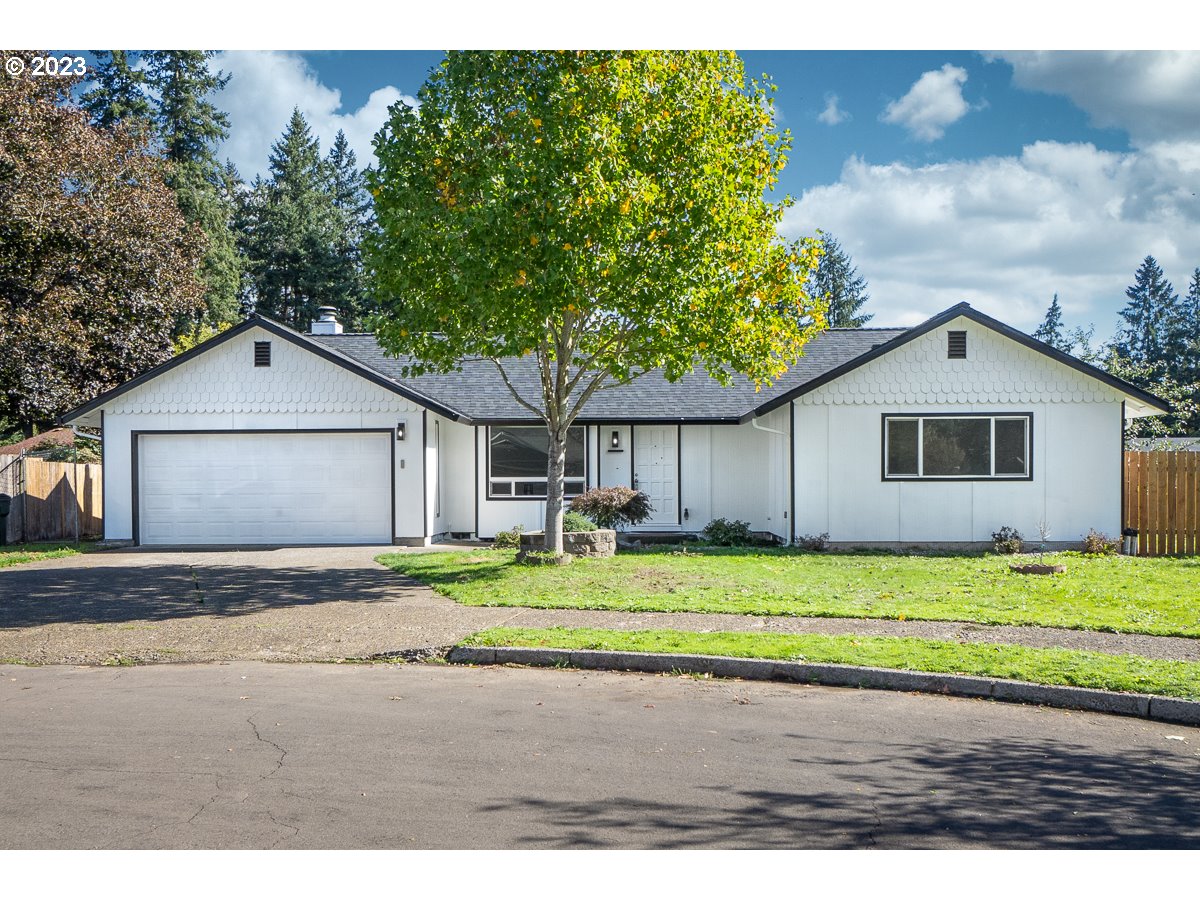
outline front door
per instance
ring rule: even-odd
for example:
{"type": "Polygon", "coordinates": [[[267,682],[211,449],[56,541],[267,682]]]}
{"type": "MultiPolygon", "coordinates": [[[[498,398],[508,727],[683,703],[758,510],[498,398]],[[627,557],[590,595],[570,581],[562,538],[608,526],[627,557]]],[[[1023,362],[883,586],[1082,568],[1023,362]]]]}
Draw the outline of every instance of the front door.
{"type": "Polygon", "coordinates": [[[652,526],[679,526],[678,461],[678,429],[674,426],[635,426],[633,435],[634,477],[633,487],[647,494],[655,512],[644,524],[652,526]]]}

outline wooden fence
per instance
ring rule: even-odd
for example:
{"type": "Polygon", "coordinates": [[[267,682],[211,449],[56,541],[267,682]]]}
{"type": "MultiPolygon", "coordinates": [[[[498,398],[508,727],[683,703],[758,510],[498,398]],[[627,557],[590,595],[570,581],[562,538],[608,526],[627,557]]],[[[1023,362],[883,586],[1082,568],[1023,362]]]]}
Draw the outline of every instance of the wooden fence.
{"type": "Polygon", "coordinates": [[[1200,555],[1200,452],[1178,451],[1126,451],[1125,456],[1125,485],[1124,508],[1125,527],[1138,529],[1138,556],[1200,555]]]}
{"type": "Polygon", "coordinates": [[[8,519],[8,539],[9,543],[66,540],[101,536],[103,532],[102,485],[102,467],[97,464],[76,464],[68,462],[53,462],[27,456],[23,457],[0,457],[0,491],[14,497],[8,519]]]}

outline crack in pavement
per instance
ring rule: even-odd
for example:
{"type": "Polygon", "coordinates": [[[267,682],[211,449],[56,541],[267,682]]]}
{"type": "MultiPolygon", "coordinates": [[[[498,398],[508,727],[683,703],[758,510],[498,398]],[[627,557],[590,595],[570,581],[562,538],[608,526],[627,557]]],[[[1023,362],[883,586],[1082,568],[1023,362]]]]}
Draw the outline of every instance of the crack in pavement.
{"type": "Polygon", "coordinates": [[[275,768],[270,772],[260,776],[260,781],[270,777],[275,774],[283,767],[288,751],[275,742],[261,736],[258,728],[251,715],[246,721],[251,727],[256,740],[272,747],[281,754],[276,762],[275,768]]]}

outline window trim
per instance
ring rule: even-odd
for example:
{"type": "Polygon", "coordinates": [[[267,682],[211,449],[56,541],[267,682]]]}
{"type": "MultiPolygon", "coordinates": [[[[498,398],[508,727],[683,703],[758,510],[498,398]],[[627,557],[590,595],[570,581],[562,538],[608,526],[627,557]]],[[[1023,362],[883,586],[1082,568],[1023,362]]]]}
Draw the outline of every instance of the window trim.
{"type": "MultiPolygon", "coordinates": [[[[483,476],[485,483],[486,497],[488,501],[510,502],[545,502],[547,498],[546,494],[539,495],[493,494],[493,479],[491,475],[491,447],[493,430],[520,427],[540,427],[520,423],[507,425],[488,425],[485,429],[485,455],[483,476]]],[[[584,492],[590,487],[589,472],[588,425],[571,425],[570,429],[577,428],[583,430],[584,475],[564,479],[564,502],[579,495],[567,492],[565,483],[582,481],[584,492]]],[[[510,483],[514,488],[518,482],[546,482],[545,476],[521,476],[519,477],[503,477],[495,480],[510,483]]]]}
{"type": "MultiPolygon", "coordinates": [[[[1029,411],[1001,411],[973,412],[944,413],[894,412],[881,414],[880,425],[881,467],[880,471],[881,481],[890,482],[916,481],[921,482],[1011,482],[1034,481],[1034,430],[1033,413],[1029,411]],[[888,423],[890,419],[920,420],[939,418],[989,419],[991,439],[989,451],[992,475],[889,475],[887,469],[888,441],[888,423]],[[1025,474],[995,474],[995,421],[997,420],[1026,420],[1027,462],[1025,474]]],[[[923,425],[919,423],[917,451],[918,474],[923,470],[923,425]]]]}

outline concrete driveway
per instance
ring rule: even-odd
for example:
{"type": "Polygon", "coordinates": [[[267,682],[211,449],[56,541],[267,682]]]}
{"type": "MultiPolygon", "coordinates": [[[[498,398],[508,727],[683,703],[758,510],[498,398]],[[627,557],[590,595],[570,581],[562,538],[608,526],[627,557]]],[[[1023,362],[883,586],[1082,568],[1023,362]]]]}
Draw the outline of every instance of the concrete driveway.
{"type": "Polygon", "coordinates": [[[105,663],[247,659],[301,661],[367,657],[392,651],[445,646],[477,630],[505,621],[516,611],[464,608],[373,562],[375,556],[398,548],[386,547],[324,547],[198,551],[104,551],[0,569],[0,659],[44,663],[105,663]]]}

